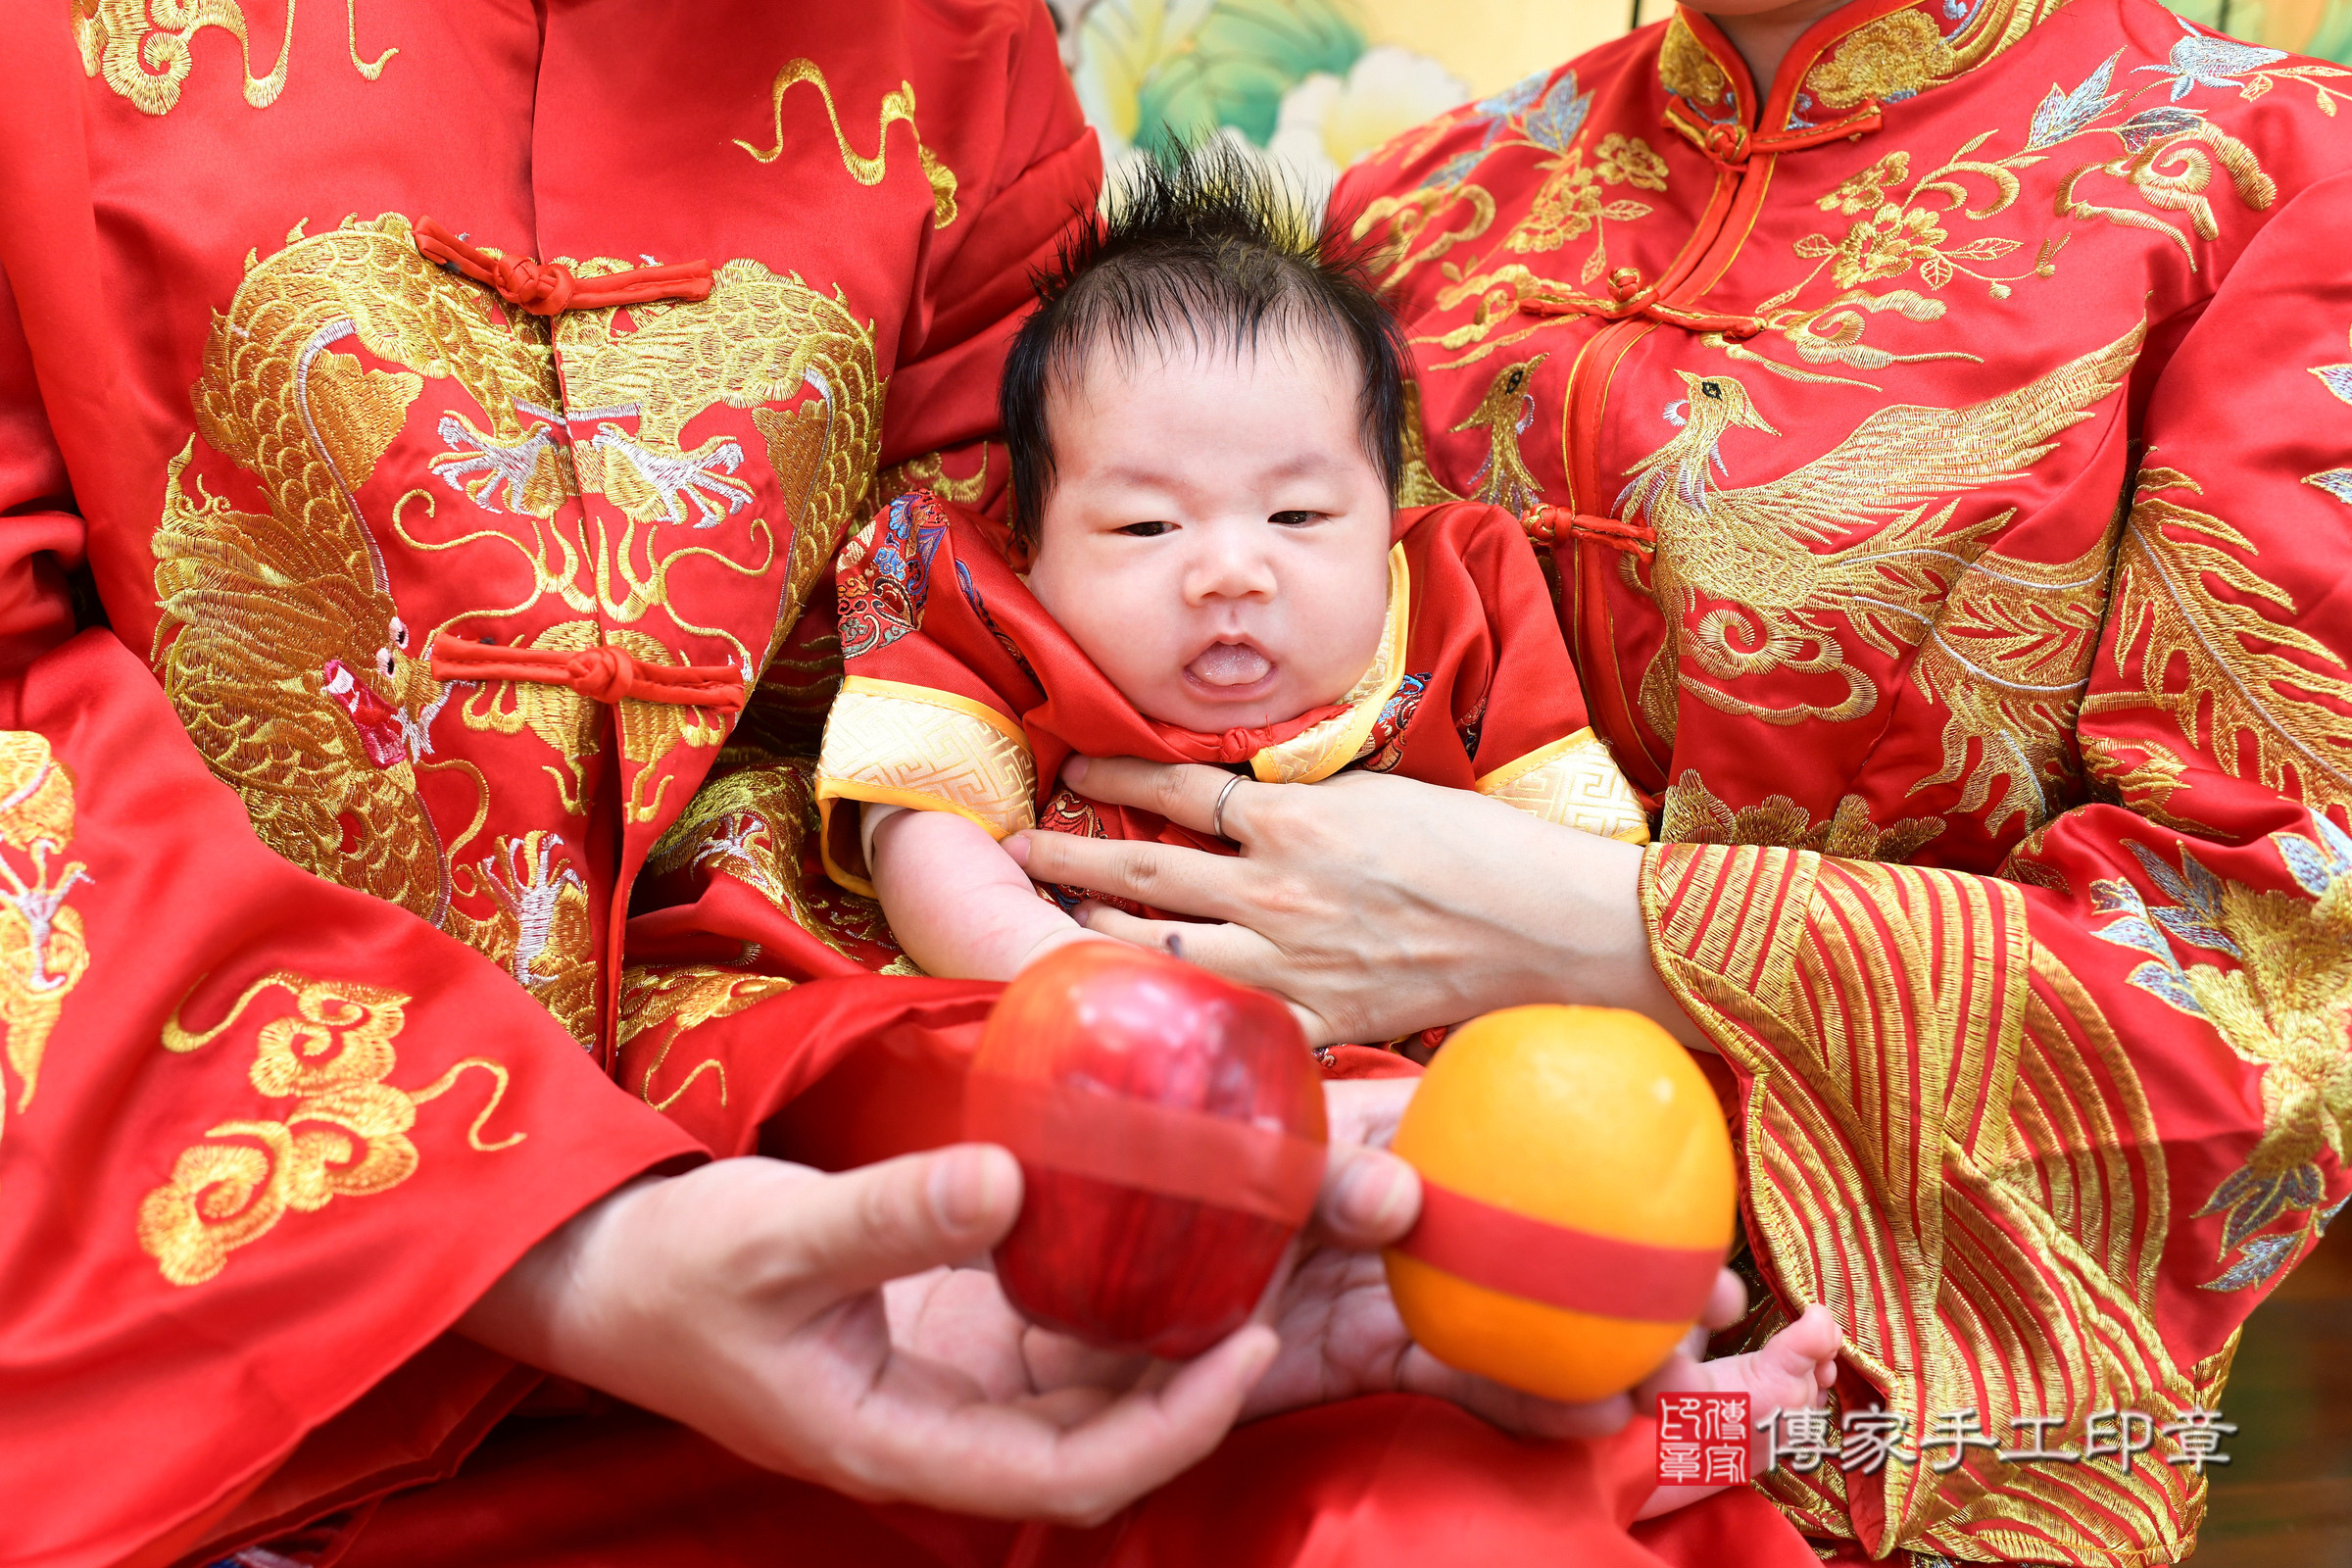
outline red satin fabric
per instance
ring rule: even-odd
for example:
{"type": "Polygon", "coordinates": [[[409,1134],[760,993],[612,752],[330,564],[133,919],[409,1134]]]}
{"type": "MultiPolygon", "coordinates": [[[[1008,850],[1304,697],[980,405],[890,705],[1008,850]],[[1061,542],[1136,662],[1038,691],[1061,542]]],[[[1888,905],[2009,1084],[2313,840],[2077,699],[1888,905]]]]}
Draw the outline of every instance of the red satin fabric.
{"type": "MultiPolygon", "coordinates": [[[[0,729],[75,809],[39,840],[51,874],[83,869],[54,911],[85,960],[31,1085],[22,1023],[10,1020],[0,1158],[0,1434],[7,1554],[70,1568],[207,1560],[257,1543],[301,1561],[527,1561],[1004,1562],[1007,1527],[868,1508],[749,1468],[673,1426],[621,1410],[561,1414],[535,1378],[447,1332],[517,1255],[604,1193],[643,1172],[760,1150],[837,1166],[957,1137],[962,1067],[994,988],[874,976],[887,945],[804,880],[777,894],[708,868],[688,898],[631,897],[637,873],[718,763],[774,762],[822,697],[826,626],[789,632],[788,577],[823,593],[812,431],[863,466],[828,479],[850,491],[902,463],[968,480],[1026,283],[1099,175],[1043,7],[1006,0],[933,6],[433,5],[388,0],[358,15],[305,7],[286,26],[284,75],[245,78],[227,17],[252,18],[255,68],[282,41],[255,7],[213,6],[178,38],[141,10],[20,6],[0,30],[0,729]],[[550,650],[577,626],[653,641],[688,669],[777,653],[772,706],[734,724],[686,725],[676,705],[575,719],[433,688],[414,638],[441,626],[550,650]],[[247,1215],[205,1159],[263,1163],[261,1191],[285,1196],[261,1128],[341,1140],[350,1102],[289,1095],[271,1042],[306,1041],[303,1073],[350,1066],[389,1111],[347,1142],[371,1178],[270,1209],[211,1258],[170,1239],[247,1215]],[[714,259],[710,299],[660,285],[601,321],[555,264],[490,266],[492,292],[417,261],[408,225],[428,211],[519,257],[714,259]],[[868,385],[736,362],[756,314],[665,360],[650,350],[734,280],[776,297],[793,278],[842,315],[831,352],[868,385]],[[336,309],[292,339],[274,391],[228,374],[255,340],[219,325],[270,290],[291,310],[336,309]],[[769,981],[754,1006],[621,1016],[662,983],[769,981]],[[288,480],[325,441],[350,458],[304,511],[288,480]],[[329,424],[247,424],[293,380],[329,424]],[[193,629],[226,650],[212,667],[162,668],[193,629]],[[198,750],[189,713],[210,703],[237,739],[198,750]],[[321,808],[309,828],[256,833],[279,804],[321,808]],[[328,570],[304,556],[336,529],[354,544],[328,570]],[[924,159],[956,177],[952,220],[924,159]]],[[[1195,1560],[1215,1477],[1266,1561],[1384,1509],[1486,1508],[1484,1479],[1515,1454],[1536,1506],[1490,1515],[1539,1557],[1563,1539],[1620,1550],[1622,1508],[1600,1506],[1591,1449],[1519,1446],[1450,1410],[1390,1400],[1259,1425],[1118,1528],[1127,1561],[1195,1560]]],[[[1474,615],[1446,633],[1478,691],[1501,652],[1474,615]]],[[[1540,583],[1496,617],[1543,626],[1540,583]]],[[[1563,664],[1514,683],[1531,694],[1573,690],[1563,664]]],[[[1036,1531],[1029,1561],[1094,1544],[1036,1531]]]]}
{"type": "MultiPolygon", "coordinates": [[[[754,756],[770,732],[637,703],[611,718],[546,688],[473,692],[431,681],[423,645],[437,627],[555,648],[580,632],[687,667],[766,658],[790,573],[821,570],[808,473],[779,478],[756,415],[790,439],[834,406],[864,471],[943,452],[960,476],[993,427],[996,368],[1042,261],[1100,171],[1042,7],[993,0],[949,13],[888,0],[862,7],[439,5],[390,0],[362,11],[358,45],[381,71],[356,70],[341,11],[251,17],[256,70],[286,49],[282,92],[246,92],[233,5],[209,8],[178,55],[147,9],[0,12],[0,719],[15,803],[0,860],[60,898],[39,943],[59,986],[31,995],[24,940],[5,956],[11,996],[49,1013],[45,1053],[14,1009],[1,1058],[0,1556],[65,1566],[156,1562],[293,1537],[450,1471],[538,1379],[446,1332],[521,1251],[620,1182],[757,1144],[755,1086],[789,1096],[959,994],[869,975],[768,997],[747,1034],[772,1070],[720,1088],[708,1071],[666,1116],[598,1050],[666,930],[622,951],[631,878],[729,742],[754,756]],[[713,296],[538,320],[404,243],[420,213],[536,257],[713,259],[713,296]],[[866,384],[721,360],[780,322],[746,312],[726,333],[698,326],[736,282],[773,298],[796,276],[845,323],[825,350],[866,384]],[[794,60],[816,60],[861,157],[874,153],[878,105],[906,89],[921,118],[888,125],[888,176],[859,183],[812,80],[785,101],[778,168],[735,144],[773,135],[771,82],[794,60]],[[581,481],[602,436],[611,491],[650,453],[687,462],[624,503],[581,481]],[[956,220],[941,228],[915,136],[959,181],[956,220]],[[293,477],[326,446],[343,459],[306,511],[293,477]],[[284,358],[268,376],[206,358],[208,342],[284,358]],[[202,751],[188,729],[201,707],[244,738],[202,751]],[[193,630],[221,652],[207,664],[171,665],[193,630]],[[648,359],[684,330],[710,355],[648,359]]],[[[677,940],[699,957],[742,956],[717,904],[677,940]]],[[[805,932],[794,978],[863,972],[805,932]]],[[[689,1070],[710,1056],[667,1029],[632,1036],[689,1070]]],[[[660,1495],[633,1504],[677,1533],[660,1495]]]]}
{"type": "Polygon", "coordinates": [[[1869,99],[1848,114],[1803,130],[1752,133],[1744,124],[1712,124],[1693,116],[1682,99],[1671,100],[1661,120],[1720,167],[1734,171],[1744,170],[1749,158],[1802,150],[1878,131],[1885,123],[1881,104],[1869,99]]]}
{"type": "MultiPolygon", "coordinates": [[[[2336,68],[2228,43],[2151,0],[1854,0],[1825,8],[1764,81],[1697,5],[1386,147],[1348,171],[1333,206],[1389,215],[1366,229],[1415,349],[1428,471],[1442,490],[1483,492],[1501,475],[1552,506],[1560,613],[1597,727],[1636,788],[1664,799],[1642,902],[1657,969],[1738,1080],[1753,1258],[1780,1310],[1830,1302],[1850,1346],[1840,1401],[1925,1430],[1955,1386],[2078,1422],[2114,1396],[2221,1404],[2232,1337],[2352,1183],[2333,1152],[2285,1180],[2278,1066],[2247,1041],[2288,1016],[2264,974],[2301,974],[2342,894],[2343,755],[2347,596],[2346,169],[2352,115],[2287,87],[2336,68]],[[2259,1027],[2198,1005],[2182,988],[2264,998],[2259,1027]],[[1605,515],[1650,532],[1646,554],[1574,519],[1605,515]],[[1700,142],[1659,127],[1677,100],[1710,123],[1700,142]],[[2157,190],[2168,158],[2202,181],[2192,202],[2157,190]],[[1986,1192],[1982,1162],[2049,1173],[1986,1192]],[[2252,689],[2273,718],[2217,716],[2252,689]],[[1785,131],[1861,133],[1798,147],[1785,131]]],[[[2187,1557],[2206,1493],[2087,1462],[2053,1495],[2045,1472],[1974,1452],[1948,1472],[1774,1476],[1791,1515],[1875,1556],[2124,1564],[2187,1557]]]]}
{"type": "Polygon", "coordinates": [[[511,1424],[441,1487],[384,1500],[338,1568],[605,1568],[616,1561],[724,1568],[1364,1568],[1500,1563],[1631,1568],[1815,1568],[1814,1554],[1758,1494],[1735,1490],[1645,1524],[1629,1523],[1655,1480],[1655,1426],[1642,1420],[1607,1442],[1546,1445],[1513,1439],[1451,1406],[1422,1397],[1387,1396],[1292,1413],[1240,1428],[1214,1455],[1102,1526],[1087,1532],[964,1519],[907,1507],[862,1508],[813,1487],[758,1470],[689,1432],[641,1413],[511,1424]]]}

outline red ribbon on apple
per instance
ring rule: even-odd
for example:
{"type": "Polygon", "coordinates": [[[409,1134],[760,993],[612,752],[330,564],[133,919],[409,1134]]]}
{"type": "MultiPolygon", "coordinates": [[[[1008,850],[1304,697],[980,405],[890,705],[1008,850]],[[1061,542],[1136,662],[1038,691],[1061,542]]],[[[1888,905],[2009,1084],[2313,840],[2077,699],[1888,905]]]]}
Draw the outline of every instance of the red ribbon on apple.
{"type": "Polygon", "coordinates": [[[992,1013],[966,1082],[965,1137],[1007,1147],[1023,1164],[1023,1211],[994,1256],[1005,1297],[1035,1322],[1104,1348],[1180,1359],[1201,1352],[1247,1321],[1293,1238],[1312,1212],[1323,1170],[1326,1137],[1321,1079],[1300,1031],[1284,1004],[1160,953],[1107,942],[1078,942],[1050,954],[1014,979],[992,1013]]]}

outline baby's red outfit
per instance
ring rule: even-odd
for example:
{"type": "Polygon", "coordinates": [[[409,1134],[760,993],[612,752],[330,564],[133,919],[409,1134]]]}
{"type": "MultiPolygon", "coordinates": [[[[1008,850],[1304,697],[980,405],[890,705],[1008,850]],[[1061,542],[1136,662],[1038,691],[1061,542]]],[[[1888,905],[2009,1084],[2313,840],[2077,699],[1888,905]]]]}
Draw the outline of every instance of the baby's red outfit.
{"type": "Polygon", "coordinates": [[[840,627],[847,676],[827,723],[815,792],[825,815],[824,865],[838,883],[868,893],[855,814],[832,809],[843,799],[956,812],[1001,837],[1031,826],[1097,837],[1168,842],[1232,855],[1235,847],[1144,810],[1091,802],[1058,784],[1058,769],[1071,754],[1243,765],[1259,781],[1314,783],[1353,766],[1494,796],[1546,819],[1636,843],[1649,836],[1641,807],[1593,731],[1534,554],[1516,517],[1500,508],[1463,502],[1402,512],[1390,561],[1390,612],[1373,664],[1339,703],[1271,726],[1207,735],[1154,721],[1140,713],[1042,607],[1004,558],[1002,526],[921,490],[896,499],[846,548],[839,564],[840,627]]]}

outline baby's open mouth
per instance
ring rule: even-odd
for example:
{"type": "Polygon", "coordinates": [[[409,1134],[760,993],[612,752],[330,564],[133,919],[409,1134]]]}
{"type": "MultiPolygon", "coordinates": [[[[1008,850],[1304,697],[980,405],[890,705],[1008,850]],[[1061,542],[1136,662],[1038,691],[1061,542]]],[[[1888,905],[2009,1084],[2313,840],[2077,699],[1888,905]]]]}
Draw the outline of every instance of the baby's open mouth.
{"type": "Polygon", "coordinates": [[[1211,643],[1185,667],[1185,672],[1199,682],[1211,688],[1234,690],[1254,687],[1271,675],[1276,666],[1263,654],[1248,643],[1211,643]]]}

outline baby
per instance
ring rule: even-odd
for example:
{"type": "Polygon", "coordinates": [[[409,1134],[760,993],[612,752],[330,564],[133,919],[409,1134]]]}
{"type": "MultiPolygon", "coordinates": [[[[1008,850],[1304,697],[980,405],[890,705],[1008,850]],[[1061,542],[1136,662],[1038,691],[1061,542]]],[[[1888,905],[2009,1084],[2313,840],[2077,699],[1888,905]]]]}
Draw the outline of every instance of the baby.
{"type": "Polygon", "coordinates": [[[1173,165],[1146,164],[1097,231],[1064,254],[1010,352],[1000,399],[1014,494],[1010,534],[925,492],[900,498],[844,551],[839,575],[846,682],[829,719],[817,781],[826,869],[843,885],[878,896],[899,943],[930,974],[1002,979],[1085,932],[1066,911],[1078,894],[1043,900],[998,841],[1029,827],[1234,850],[1148,812],[1090,804],[1054,782],[1071,753],[1219,764],[1266,781],[1314,782],[1354,766],[1475,790],[1552,820],[1640,843],[1648,837],[1642,808],[1592,730],[1532,547],[1511,513],[1473,502],[1395,510],[1402,458],[1405,361],[1397,327],[1351,263],[1336,259],[1246,160],[1213,146],[1173,165]]]}
{"type": "MultiPolygon", "coordinates": [[[[824,865],[838,883],[876,896],[906,954],[932,975],[1005,979],[1058,945],[1095,938],[1066,913],[1081,892],[1035,889],[999,841],[1030,827],[1235,850],[1149,812],[1090,803],[1054,783],[1071,754],[1215,763],[1263,781],[1311,783],[1355,766],[1476,791],[1555,821],[1639,843],[1648,836],[1640,804],[1592,731],[1532,547],[1511,513],[1471,502],[1395,510],[1402,460],[1404,354],[1396,326],[1357,270],[1294,219],[1281,193],[1240,157],[1214,143],[1176,164],[1146,163],[1096,232],[1064,254],[1010,352],[1000,400],[1014,489],[1010,533],[927,492],[899,497],[843,553],[838,575],[846,680],[829,717],[817,778],[824,865]]],[[[1751,1353],[1699,1363],[1681,1355],[1651,1381],[1677,1392],[1745,1392],[1754,1415],[1814,1405],[1834,1376],[1838,1331],[1816,1305],[1751,1353]]],[[[1685,1505],[1719,1487],[1659,1487],[1642,1516],[1685,1505]]]]}

